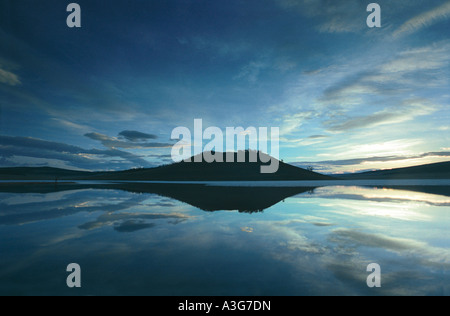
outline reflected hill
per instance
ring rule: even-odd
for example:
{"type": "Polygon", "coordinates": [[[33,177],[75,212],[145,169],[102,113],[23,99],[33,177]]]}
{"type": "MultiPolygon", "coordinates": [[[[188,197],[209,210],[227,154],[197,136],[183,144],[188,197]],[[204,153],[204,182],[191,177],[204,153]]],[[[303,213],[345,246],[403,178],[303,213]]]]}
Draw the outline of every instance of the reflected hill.
{"type": "Polygon", "coordinates": [[[312,192],[316,187],[228,187],[210,186],[202,184],[171,184],[125,183],[87,184],[69,183],[62,183],[58,184],[46,183],[35,183],[29,184],[14,183],[10,184],[0,184],[0,192],[15,193],[38,193],[42,194],[72,190],[95,189],[120,190],[140,194],[155,194],[177,200],[205,211],[235,211],[252,213],[255,212],[260,212],[280,202],[289,197],[306,192],[312,192]]]}
{"type": "Polygon", "coordinates": [[[314,187],[239,187],[211,186],[199,184],[190,185],[182,184],[126,184],[122,185],[116,184],[114,188],[136,193],[151,193],[177,200],[205,211],[236,211],[249,213],[260,212],[277,204],[287,198],[296,195],[307,192],[313,192],[314,187]]]}

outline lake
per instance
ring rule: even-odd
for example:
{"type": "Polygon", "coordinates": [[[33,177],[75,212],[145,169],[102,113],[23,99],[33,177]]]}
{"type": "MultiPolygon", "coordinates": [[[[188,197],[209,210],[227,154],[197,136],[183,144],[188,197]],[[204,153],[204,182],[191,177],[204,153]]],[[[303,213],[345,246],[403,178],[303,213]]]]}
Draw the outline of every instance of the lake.
{"type": "Polygon", "coordinates": [[[0,295],[164,295],[197,296],[225,295],[240,296],[363,295],[450,295],[450,186],[408,181],[398,183],[376,184],[347,182],[321,186],[316,183],[292,186],[196,184],[140,183],[67,183],[1,184],[0,189],[0,295]],[[68,288],[66,282],[69,272],[65,270],[70,263],[77,263],[81,268],[81,288],[68,288]],[[366,281],[369,273],[366,266],[376,262],[381,268],[381,288],[369,288],[366,281]]]}

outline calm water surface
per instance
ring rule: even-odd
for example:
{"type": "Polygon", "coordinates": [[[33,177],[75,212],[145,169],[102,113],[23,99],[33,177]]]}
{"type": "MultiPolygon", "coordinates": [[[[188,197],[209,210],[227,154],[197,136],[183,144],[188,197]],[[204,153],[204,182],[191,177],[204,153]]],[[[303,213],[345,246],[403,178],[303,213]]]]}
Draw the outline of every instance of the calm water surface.
{"type": "Polygon", "coordinates": [[[270,295],[450,295],[450,197],[448,187],[432,188],[380,188],[356,186],[332,186],[296,189],[280,188],[275,192],[217,187],[208,191],[204,188],[187,186],[164,190],[128,187],[27,188],[0,191],[0,295],[270,295]],[[70,290],[66,284],[68,263],[78,263],[81,267],[82,288],[70,290]],[[369,274],[366,270],[368,263],[378,263],[382,270],[382,288],[367,288],[366,279],[369,274]]]}

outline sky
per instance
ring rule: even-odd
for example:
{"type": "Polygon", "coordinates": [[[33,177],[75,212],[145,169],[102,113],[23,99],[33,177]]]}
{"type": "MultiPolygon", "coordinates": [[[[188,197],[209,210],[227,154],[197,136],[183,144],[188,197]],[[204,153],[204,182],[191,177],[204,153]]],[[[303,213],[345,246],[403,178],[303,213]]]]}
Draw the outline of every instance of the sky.
{"type": "Polygon", "coordinates": [[[80,170],[123,170],[172,163],[171,151],[175,141],[170,138],[173,129],[182,125],[193,130],[194,119],[202,119],[204,127],[215,126],[225,131],[226,127],[278,127],[280,131],[280,160],[302,167],[311,166],[318,172],[336,173],[395,168],[450,160],[450,1],[424,0],[377,1],[381,9],[381,28],[369,28],[366,22],[369,13],[366,8],[371,1],[353,0],[165,0],[78,0],[81,10],[81,28],[70,28],[66,25],[68,0],[0,0],[0,167],[29,166],[48,166],[80,170]]]}

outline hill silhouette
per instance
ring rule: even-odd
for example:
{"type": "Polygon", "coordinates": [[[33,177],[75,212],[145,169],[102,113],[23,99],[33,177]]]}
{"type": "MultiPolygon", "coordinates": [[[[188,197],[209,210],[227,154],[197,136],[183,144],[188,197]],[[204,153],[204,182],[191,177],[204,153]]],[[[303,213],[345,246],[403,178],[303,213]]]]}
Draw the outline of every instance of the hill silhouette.
{"type": "Polygon", "coordinates": [[[71,170],[49,167],[13,167],[11,168],[0,168],[0,180],[41,180],[72,179],[89,178],[96,173],[91,172],[87,172],[71,170]]]}
{"type": "Polygon", "coordinates": [[[196,157],[191,157],[191,162],[182,161],[168,165],[150,169],[142,169],[130,170],[119,172],[99,174],[92,176],[92,179],[101,180],[125,180],[148,181],[270,181],[293,180],[329,180],[333,179],[332,177],[313,172],[278,161],[279,167],[277,172],[265,174],[261,173],[261,166],[271,164],[261,162],[258,157],[257,162],[249,162],[250,151],[245,151],[245,162],[237,162],[238,157],[238,153],[234,153],[234,162],[225,162],[227,153],[213,153],[222,156],[224,162],[215,162],[209,163],[203,160],[200,162],[194,162],[196,157]]]}
{"type": "Polygon", "coordinates": [[[342,175],[336,176],[341,179],[356,180],[364,180],[393,179],[450,179],[450,162],[443,162],[439,163],[428,164],[410,167],[400,168],[385,170],[380,170],[376,171],[342,175]]]}

